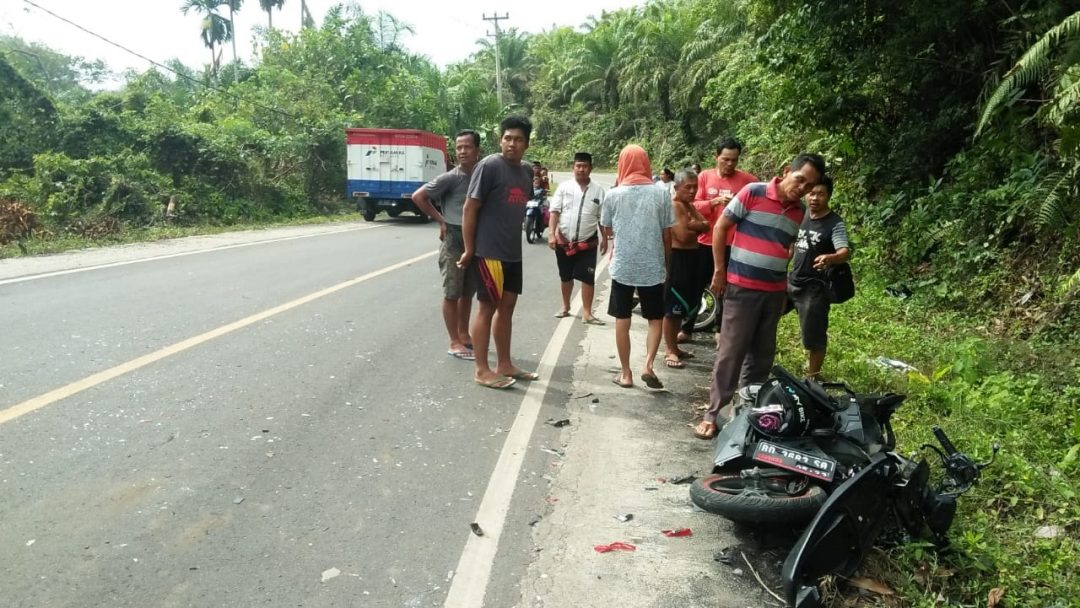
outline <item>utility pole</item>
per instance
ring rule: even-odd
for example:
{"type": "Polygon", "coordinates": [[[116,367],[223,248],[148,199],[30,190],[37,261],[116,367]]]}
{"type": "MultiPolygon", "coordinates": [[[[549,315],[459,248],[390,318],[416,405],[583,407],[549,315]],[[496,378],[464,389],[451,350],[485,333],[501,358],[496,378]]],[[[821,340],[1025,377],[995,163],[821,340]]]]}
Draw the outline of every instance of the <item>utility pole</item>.
{"type": "Polygon", "coordinates": [[[493,36],[495,39],[495,62],[497,93],[497,99],[499,104],[500,110],[504,107],[502,93],[500,55],[500,43],[501,32],[498,21],[510,19],[507,12],[501,17],[496,14],[488,18],[484,12],[481,17],[486,21],[492,21],[494,25],[494,35],[487,33],[489,37],[493,36]]]}

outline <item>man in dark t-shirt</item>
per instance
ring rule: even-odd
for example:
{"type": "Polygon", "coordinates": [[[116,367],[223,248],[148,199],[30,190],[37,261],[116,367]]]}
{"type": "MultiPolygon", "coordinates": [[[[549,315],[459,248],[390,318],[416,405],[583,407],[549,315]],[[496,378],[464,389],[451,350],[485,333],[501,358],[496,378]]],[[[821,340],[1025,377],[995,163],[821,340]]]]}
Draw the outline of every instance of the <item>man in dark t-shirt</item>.
{"type": "Polygon", "coordinates": [[[532,193],[533,176],[531,168],[521,160],[529,145],[532,126],[527,117],[509,116],[501,122],[500,154],[486,156],[473,170],[463,212],[463,229],[464,251],[457,265],[471,273],[477,289],[478,311],[471,325],[475,359],[475,382],[487,387],[505,390],[519,380],[529,381],[538,379],[537,373],[524,371],[513,365],[510,356],[512,317],[523,284],[521,230],[526,204],[532,193]],[[494,371],[489,365],[488,354],[489,340],[493,335],[497,361],[494,371]]]}
{"type": "Polygon", "coordinates": [[[846,262],[850,256],[850,246],[845,225],[841,217],[830,209],[829,204],[833,189],[833,179],[827,175],[807,194],[808,212],[798,232],[792,267],[788,277],[788,292],[798,312],[803,344],[808,352],[807,377],[818,379],[826,355],[828,322],[831,304],[829,291],[826,280],[826,271],[831,266],[846,262]]]}

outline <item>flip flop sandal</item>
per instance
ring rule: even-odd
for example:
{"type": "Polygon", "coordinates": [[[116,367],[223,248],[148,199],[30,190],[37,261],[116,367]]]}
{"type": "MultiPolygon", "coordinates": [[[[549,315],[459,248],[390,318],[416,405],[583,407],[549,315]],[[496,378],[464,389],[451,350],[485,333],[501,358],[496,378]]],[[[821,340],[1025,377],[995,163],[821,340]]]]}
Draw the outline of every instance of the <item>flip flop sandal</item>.
{"type": "Polygon", "coordinates": [[[664,387],[663,383],[661,382],[655,374],[646,373],[641,375],[642,380],[643,380],[648,388],[653,389],[663,389],[664,387]]]}
{"type": "Polygon", "coordinates": [[[476,383],[482,386],[498,390],[506,389],[514,385],[516,381],[514,378],[503,376],[497,378],[486,382],[478,379],[473,379],[476,383]]]}
{"type": "Polygon", "coordinates": [[[693,435],[697,438],[704,440],[710,440],[714,438],[718,432],[718,427],[714,424],[710,424],[711,432],[700,432],[696,426],[693,431],[693,435]]]}
{"type": "Polygon", "coordinates": [[[677,358],[675,359],[665,359],[665,363],[666,367],[674,369],[683,369],[684,365],[682,361],[677,358]]]}
{"type": "Polygon", "coordinates": [[[519,381],[534,381],[539,379],[539,374],[535,372],[521,371],[511,375],[509,377],[519,381]]]}
{"type": "Polygon", "coordinates": [[[570,312],[568,311],[561,311],[554,314],[554,318],[565,318],[570,316],[570,312]]]}
{"type": "Polygon", "coordinates": [[[630,383],[625,383],[621,382],[619,378],[617,377],[611,379],[612,383],[622,388],[631,388],[634,386],[632,382],[630,383]]]}
{"type": "Polygon", "coordinates": [[[593,317],[588,319],[584,319],[583,322],[584,324],[591,325],[602,326],[607,324],[605,322],[595,317],[593,317]]]}
{"type": "Polygon", "coordinates": [[[470,361],[475,361],[475,356],[473,352],[468,350],[466,351],[456,351],[448,350],[447,353],[448,355],[461,360],[470,361]]]}

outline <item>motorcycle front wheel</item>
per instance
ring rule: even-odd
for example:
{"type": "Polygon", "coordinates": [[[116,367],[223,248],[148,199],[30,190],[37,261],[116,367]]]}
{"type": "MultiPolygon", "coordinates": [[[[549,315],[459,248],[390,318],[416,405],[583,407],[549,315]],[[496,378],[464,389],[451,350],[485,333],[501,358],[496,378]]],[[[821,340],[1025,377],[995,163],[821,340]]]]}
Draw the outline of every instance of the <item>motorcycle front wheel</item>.
{"type": "Polygon", "coordinates": [[[705,331],[712,328],[715,324],[717,320],[718,306],[718,300],[710,290],[706,288],[703,292],[701,302],[695,322],[694,327],[694,331],[705,331]]]}
{"type": "Polygon", "coordinates": [[[690,496],[694,504],[706,511],[724,516],[732,521],[750,523],[784,523],[797,524],[809,522],[825,502],[827,497],[823,488],[805,478],[795,478],[788,476],[744,478],[737,472],[717,474],[696,480],[691,487],[690,496]]]}

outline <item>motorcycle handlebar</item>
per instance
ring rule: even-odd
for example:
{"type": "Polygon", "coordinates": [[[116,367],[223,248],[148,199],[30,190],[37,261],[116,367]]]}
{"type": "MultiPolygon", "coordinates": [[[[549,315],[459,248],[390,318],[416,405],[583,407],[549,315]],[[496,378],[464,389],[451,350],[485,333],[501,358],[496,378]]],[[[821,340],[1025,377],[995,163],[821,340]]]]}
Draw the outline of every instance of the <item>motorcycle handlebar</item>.
{"type": "Polygon", "coordinates": [[[952,456],[958,453],[958,451],[954,445],[945,433],[940,427],[936,426],[931,428],[934,435],[945,451],[948,456],[952,456]]]}

